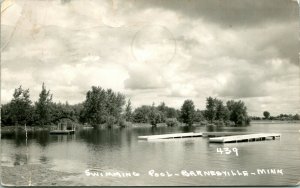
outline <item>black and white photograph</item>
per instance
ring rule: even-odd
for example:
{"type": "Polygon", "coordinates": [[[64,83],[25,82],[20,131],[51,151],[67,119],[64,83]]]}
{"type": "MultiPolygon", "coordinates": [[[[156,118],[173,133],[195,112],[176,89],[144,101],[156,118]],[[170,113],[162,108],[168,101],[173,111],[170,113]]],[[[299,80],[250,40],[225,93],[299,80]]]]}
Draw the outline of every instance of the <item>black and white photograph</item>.
{"type": "Polygon", "coordinates": [[[300,185],[300,74],[299,51],[299,5],[297,0],[1,0],[1,186],[293,186],[300,185]]]}

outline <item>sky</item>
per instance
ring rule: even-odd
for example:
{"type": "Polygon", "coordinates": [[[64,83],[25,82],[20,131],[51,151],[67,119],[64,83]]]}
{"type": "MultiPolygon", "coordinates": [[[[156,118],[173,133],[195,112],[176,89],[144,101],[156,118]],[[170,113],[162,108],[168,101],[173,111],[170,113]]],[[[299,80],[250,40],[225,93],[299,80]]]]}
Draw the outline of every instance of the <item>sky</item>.
{"type": "Polygon", "coordinates": [[[6,0],[1,17],[1,102],[6,103],[11,100],[14,89],[20,85],[24,88],[30,88],[31,101],[37,101],[43,82],[53,95],[54,102],[68,102],[72,104],[84,101],[86,93],[93,85],[124,93],[127,99],[131,99],[133,107],[144,105],[158,104],[163,101],[169,106],[180,108],[184,100],[189,99],[193,100],[196,107],[203,111],[208,96],[216,97],[223,100],[241,100],[245,102],[249,115],[262,116],[263,111],[267,110],[273,115],[284,113],[291,114],[300,113],[300,83],[298,34],[299,22],[298,5],[296,1],[268,0],[133,0],[122,1],[91,0],[6,0]]]}

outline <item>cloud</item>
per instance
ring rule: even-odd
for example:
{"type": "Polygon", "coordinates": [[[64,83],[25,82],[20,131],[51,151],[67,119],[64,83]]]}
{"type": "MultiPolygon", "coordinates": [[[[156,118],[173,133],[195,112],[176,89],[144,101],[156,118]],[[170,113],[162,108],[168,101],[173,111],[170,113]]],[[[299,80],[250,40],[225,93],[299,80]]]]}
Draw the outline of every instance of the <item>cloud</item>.
{"type": "Polygon", "coordinates": [[[218,92],[219,96],[222,97],[241,98],[260,97],[267,96],[268,94],[266,90],[265,81],[259,78],[255,75],[255,76],[250,75],[246,73],[246,75],[238,74],[240,75],[234,75],[226,81],[224,85],[220,89],[218,92]]]}
{"type": "Polygon", "coordinates": [[[195,97],[197,95],[197,91],[195,89],[193,83],[185,84],[174,83],[170,88],[169,94],[167,96],[171,97],[175,97],[188,98],[195,97]]]}
{"type": "Polygon", "coordinates": [[[209,96],[219,97],[225,100],[232,99],[243,99],[248,105],[250,114],[260,114],[261,109],[273,109],[272,113],[300,113],[295,106],[300,97],[299,91],[298,32],[298,6],[294,1],[269,0],[221,1],[217,0],[185,1],[178,0],[126,1],[71,0],[41,1],[19,0],[2,15],[1,26],[1,46],[4,47],[1,52],[2,78],[1,83],[2,99],[4,103],[10,100],[14,89],[22,84],[24,88],[30,88],[32,100],[36,100],[41,89],[42,81],[53,92],[55,101],[83,102],[86,93],[93,84],[125,93],[132,101],[135,106],[165,101],[169,106],[180,107],[186,98],[192,99],[200,110],[205,107],[205,98],[209,96]]]}
{"type": "Polygon", "coordinates": [[[125,88],[128,89],[132,90],[145,89],[158,89],[166,87],[166,82],[163,77],[163,76],[159,74],[159,73],[155,68],[150,66],[145,66],[147,67],[136,67],[133,69],[129,70],[129,78],[124,81],[125,88]]]}
{"type": "Polygon", "coordinates": [[[96,56],[91,55],[84,57],[82,60],[82,61],[87,62],[97,62],[100,58],[100,56],[96,56]]]}
{"type": "Polygon", "coordinates": [[[239,1],[241,0],[227,0],[223,1],[215,0],[200,0],[202,1],[194,0],[185,1],[179,0],[153,0],[151,1],[140,1],[133,4],[140,8],[150,9],[154,7],[163,9],[172,10],[180,13],[192,19],[196,19],[201,18],[209,22],[211,22],[227,28],[232,27],[242,27],[246,28],[254,26],[260,26],[268,23],[289,22],[297,22],[298,18],[298,4],[292,1],[272,0],[257,1],[249,0],[239,1]]]}
{"type": "Polygon", "coordinates": [[[165,28],[166,27],[155,25],[149,25],[145,27],[144,27],[139,31],[138,31],[134,37],[132,44],[132,50],[133,54],[137,61],[141,62],[154,63],[166,63],[170,62],[173,58],[175,54],[176,50],[176,44],[175,40],[170,31],[165,28]]]}

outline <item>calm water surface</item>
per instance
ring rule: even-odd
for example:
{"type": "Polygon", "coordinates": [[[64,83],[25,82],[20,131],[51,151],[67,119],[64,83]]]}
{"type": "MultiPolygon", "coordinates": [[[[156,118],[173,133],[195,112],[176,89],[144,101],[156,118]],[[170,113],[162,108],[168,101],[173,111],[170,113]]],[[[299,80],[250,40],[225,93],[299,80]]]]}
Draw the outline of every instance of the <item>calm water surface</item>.
{"type": "MultiPolygon", "coordinates": [[[[2,167],[16,167],[21,165],[38,164],[45,168],[49,168],[53,174],[57,171],[74,174],[61,178],[73,185],[296,185],[300,180],[300,123],[283,123],[271,124],[261,124],[253,123],[250,127],[236,128],[219,128],[218,131],[264,132],[275,133],[282,133],[282,138],[277,140],[245,143],[217,144],[208,143],[207,138],[192,138],[152,141],[140,141],[136,138],[141,135],[158,134],[177,132],[188,132],[193,131],[197,132],[217,131],[212,128],[198,127],[190,130],[182,127],[170,128],[165,127],[153,128],[132,128],[105,130],[84,129],[77,131],[75,135],[51,135],[46,131],[42,131],[29,135],[27,147],[24,134],[14,134],[2,135],[1,145],[2,149],[1,157],[2,167]],[[182,170],[246,170],[253,173],[258,169],[283,169],[284,175],[258,175],[245,177],[241,176],[221,177],[185,177],[181,176],[175,177],[150,177],[147,172],[152,169],[158,172],[178,173],[182,170]],[[123,178],[111,177],[87,177],[84,172],[88,169],[93,169],[99,172],[136,172],[141,173],[140,177],[123,178]],[[216,148],[225,148],[223,147],[238,148],[239,156],[219,154],[216,148]]],[[[2,179],[8,178],[2,175],[2,179]]]]}

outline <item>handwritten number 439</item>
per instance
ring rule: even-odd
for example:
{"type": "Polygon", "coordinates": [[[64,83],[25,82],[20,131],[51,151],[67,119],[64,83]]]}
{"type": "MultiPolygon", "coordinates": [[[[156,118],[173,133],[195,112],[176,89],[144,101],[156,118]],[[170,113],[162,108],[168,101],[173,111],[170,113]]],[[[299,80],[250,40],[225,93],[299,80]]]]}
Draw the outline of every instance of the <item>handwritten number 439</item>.
{"type": "Polygon", "coordinates": [[[236,148],[230,148],[224,147],[226,148],[217,148],[217,153],[229,155],[232,154],[236,154],[234,155],[238,156],[238,149],[236,148]]]}

